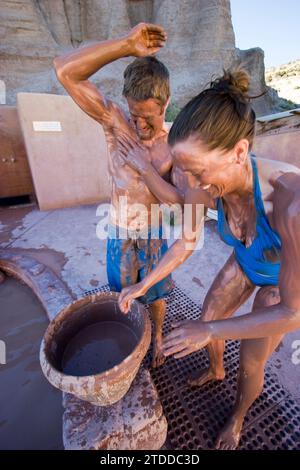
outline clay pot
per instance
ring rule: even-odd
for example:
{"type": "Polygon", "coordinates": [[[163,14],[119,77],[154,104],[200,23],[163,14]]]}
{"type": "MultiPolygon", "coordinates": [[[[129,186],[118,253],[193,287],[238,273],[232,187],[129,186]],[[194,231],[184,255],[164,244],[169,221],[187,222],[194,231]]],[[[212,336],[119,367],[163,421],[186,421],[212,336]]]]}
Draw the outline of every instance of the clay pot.
{"type": "Polygon", "coordinates": [[[151,338],[151,325],[147,311],[141,303],[134,301],[128,315],[124,315],[120,310],[117,303],[119,293],[108,292],[94,294],[75,301],[61,311],[49,325],[45,333],[40,350],[40,361],[43,372],[46,377],[53,386],[65,392],[71,393],[81,399],[100,406],[110,405],[120,400],[127,392],[140,367],[142,361],[149,347],[151,338]],[[78,376],[65,374],[62,369],[62,359],[67,346],[72,338],[85,327],[103,321],[117,321],[123,323],[133,331],[137,339],[137,343],[132,352],[119,363],[110,369],[95,375],[78,376]]]}

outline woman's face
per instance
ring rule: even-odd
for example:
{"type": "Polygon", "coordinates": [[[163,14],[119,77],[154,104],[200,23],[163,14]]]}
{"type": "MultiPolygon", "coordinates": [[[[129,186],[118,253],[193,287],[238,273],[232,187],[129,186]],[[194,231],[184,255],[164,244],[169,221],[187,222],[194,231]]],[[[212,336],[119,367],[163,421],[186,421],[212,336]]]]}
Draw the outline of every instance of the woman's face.
{"type": "Polygon", "coordinates": [[[234,180],[237,174],[237,169],[236,165],[244,162],[248,151],[247,141],[241,141],[242,147],[240,148],[239,143],[232,151],[226,151],[218,149],[208,150],[207,147],[201,140],[192,136],[181,142],[176,143],[171,149],[175,165],[179,167],[183,172],[191,173],[197,181],[197,186],[207,191],[214,197],[219,197],[231,191],[237,182],[234,180]]]}

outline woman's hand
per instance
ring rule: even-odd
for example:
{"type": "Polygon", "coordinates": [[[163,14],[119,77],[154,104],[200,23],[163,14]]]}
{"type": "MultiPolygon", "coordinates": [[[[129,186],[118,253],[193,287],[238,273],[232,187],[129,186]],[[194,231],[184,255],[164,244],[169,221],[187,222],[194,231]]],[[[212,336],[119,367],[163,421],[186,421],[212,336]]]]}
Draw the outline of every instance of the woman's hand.
{"type": "Polygon", "coordinates": [[[141,282],[131,286],[122,289],[121,293],[120,294],[118,302],[120,308],[123,313],[127,313],[130,309],[132,301],[137,298],[143,296],[146,292],[145,290],[142,282],[141,282]]]}
{"type": "Polygon", "coordinates": [[[149,167],[151,159],[149,149],[138,142],[133,140],[128,134],[120,133],[118,137],[118,145],[119,153],[122,157],[125,163],[127,164],[141,175],[145,174],[149,167]]]}
{"type": "Polygon", "coordinates": [[[144,23],[140,23],[133,28],[132,28],[127,37],[127,40],[130,47],[131,55],[137,57],[143,57],[157,53],[165,44],[167,37],[167,35],[163,28],[157,25],[144,23]]]}
{"type": "Polygon", "coordinates": [[[174,355],[175,358],[181,358],[205,347],[212,339],[210,327],[208,322],[204,322],[200,320],[187,320],[179,322],[173,324],[174,330],[164,338],[162,350],[164,355],[167,356],[174,355]]]}

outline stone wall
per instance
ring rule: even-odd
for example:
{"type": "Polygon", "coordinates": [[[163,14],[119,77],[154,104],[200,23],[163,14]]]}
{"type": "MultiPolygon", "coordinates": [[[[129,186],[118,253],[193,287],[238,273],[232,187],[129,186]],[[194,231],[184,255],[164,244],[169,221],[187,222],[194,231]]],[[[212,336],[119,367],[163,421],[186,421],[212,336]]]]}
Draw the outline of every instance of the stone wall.
{"type": "MultiPolygon", "coordinates": [[[[29,0],[0,0],[1,21],[0,32],[0,79],[5,81],[7,92],[7,104],[15,104],[17,91],[64,93],[57,80],[52,68],[52,61],[54,57],[70,49],[91,41],[99,41],[120,36],[140,21],[157,23],[165,27],[168,33],[168,43],[158,57],[165,62],[171,72],[173,99],[180,107],[211,80],[212,76],[221,73],[223,68],[243,62],[250,72],[253,79],[251,93],[260,94],[265,88],[263,50],[256,48],[241,52],[235,46],[235,38],[231,19],[230,0],[29,0]]],[[[93,77],[96,84],[100,85],[106,94],[116,100],[120,101],[123,69],[132,58],[127,58],[110,65],[93,77]]],[[[274,95],[269,94],[263,98],[256,100],[254,106],[259,115],[275,111],[274,95]]]]}

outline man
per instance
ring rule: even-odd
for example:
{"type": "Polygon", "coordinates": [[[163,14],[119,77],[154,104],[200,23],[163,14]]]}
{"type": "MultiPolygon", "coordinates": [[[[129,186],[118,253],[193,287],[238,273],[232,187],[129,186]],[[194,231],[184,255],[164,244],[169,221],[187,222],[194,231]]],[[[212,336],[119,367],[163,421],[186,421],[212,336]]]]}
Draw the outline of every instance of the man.
{"type": "MultiPolygon", "coordinates": [[[[102,125],[106,136],[109,150],[109,172],[112,186],[111,199],[112,211],[110,231],[107,247],[107,271],[110,288],[116,291],[140,281],[156,266],[160,258],[167,250],[167,243],[162,238],[160,222],[156,226],[157,238],[153,239],[148,230],[151,225],[151,205],[158,203],[158,199],[151,193],[137,171],[127,165],[120,151],[122,137],[126,136],[137,143],[142,144],[141,148],[145,150],[144,155],[162,177],[168,175],[173,162],[166,142],[168,131],[164,119],[170,96],[169,73],[165,66],[152,55],[158,52],[165,44],[167,36],[163,28],[156,25],[141,23],[132,29],[127,36],[114,40],[107,41],[81,48],[54,60],[54,65],[58,79],[68,93],[83,111],[102,125]],[[105,97],[88,79],[96,72],[106,65],[120,58],[132,56],[137,58],[125,69],[123,94],[127,100],[129,111],[129,116],[117,105],[105,97]],[[136,203],[143,204],[144,213],[140,215],[136,209],[136,203]],[[126,204],[126,209],[124,214],[124,197],[126,204]],[[128,236],[124,238],[124,228],[128,236]],[[139,237],[142,231],[144,238],[139,237]]],[[[163,363],[164,357],[161,352],[162,336],[162,328],[166,308],[164,298],[172,289],[172,281],[169,275],[154,286],[139,300],[150,305],[150,311],[155,327],[154,349],[152,366],[157,367],[163,363]]]]}

